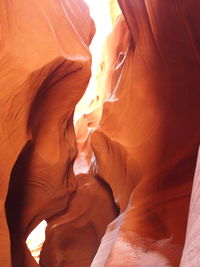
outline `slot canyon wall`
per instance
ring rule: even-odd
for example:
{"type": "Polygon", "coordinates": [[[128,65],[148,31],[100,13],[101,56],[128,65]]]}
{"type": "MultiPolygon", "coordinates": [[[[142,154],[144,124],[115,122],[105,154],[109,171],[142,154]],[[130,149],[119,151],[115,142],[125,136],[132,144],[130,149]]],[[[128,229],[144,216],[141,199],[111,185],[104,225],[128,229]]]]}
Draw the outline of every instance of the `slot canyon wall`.
{"type": "Polygon", "coordinates": [[[0,0],[1,63],[0,68],[0,116],[1,120],[0,131],[1,140],[0,167],[0,267],[57,267],[61,266],[68,267],[157,267],[168,266],[199,267],[200,260],[199,245],[200,224],[199,209],[200,190],[199,183],[200,163],[198,157],[198,150],[200,139],[200,2],[193,0],[147,0],[118,0],[118,8],[115,1],[110,1],[112,19],[114,23],[113,30],[107,38],[104,45],[95,84],[97,95],[91,102],[86,113],[73,125],[75,107],[85,92],[91,76],[91,66],[92,58],[89,47],[95,33],[95,26],[86,3],[82,0],[18,0],[12,1],[0,0]],[[46,237],[40,255],[40,263],[36,262],[26,244],[26,239],[35,227],[43,220],[47,220],[46,237]],[[118,17],[119,7],[123,13],[118,17]]]}

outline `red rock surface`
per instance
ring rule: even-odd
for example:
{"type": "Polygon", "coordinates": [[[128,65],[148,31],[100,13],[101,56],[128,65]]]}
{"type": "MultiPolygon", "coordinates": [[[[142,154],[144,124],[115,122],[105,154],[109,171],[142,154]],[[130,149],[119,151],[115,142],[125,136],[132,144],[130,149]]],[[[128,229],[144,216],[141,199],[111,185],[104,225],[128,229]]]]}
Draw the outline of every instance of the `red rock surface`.
{"type": "Polygon", "coordinates": [[[13,266],[37,266],[25,244],[26,238],[39,222],[44,219],[56,214],[66,208],[70,192],[75,191],[76,185],[72,169],[72,163],[76,154],[76,141],[73,126],[73,112],[76,104],[84,93],[86,87],[90,77],[91,56],[88,47],[94,33],[94,24],[89,15],[89,10],[82,0],[60,1],[50,1],[22,0],[11,2],[0,0],[1,20],[1,65],[0,70],[1,76],[0,113],[1,121],[0,134],[2,138],[0,158],[1,164],[1,191],[0,262],[0,266],[10,266],[10,247],[7,227],[5,219],[4,206],[7,190],[8,194],[6,203],[8,224],[10,231],[11,247],[13,266]],[[9,179],[10,179],[9,192],[8,189],[9,179]]]}
{"type": "Polygon", "coordinates": [[[188,214],[188,210],[200,136],[200,110],[199,106],[200,94],[199,63],[198,59],[199,47],[197,41],[197,13],[193,10],[200,7],[195,5],[194,1],[175,2],[172,7],[172,2],[152,1],[118,1],[121,7],[131,34],[132,39],[118,84],[116,89],[115,102],[108,102],[104,104],[104,110],[99,129],[92,137],[92,143],[97,163],[97,173],[111,185],[116,202],[120,207],[122,215],[113,222],[108,228],[92,266],[167,266],[178,266],[184,244],[188,214]],[[126,159],[123,154],[126,150],[126,159]],[[127,192],[131,187],[131,193],[127,192]]]}
{"type": "Polygon", "coordinates": [[[11,3],[5,0],[0,0],[1,50],[0,83],[1,87],[0,100],[1,135],[0,172],[0,266],[29,267],[38,266],[24,242],[32,230],[44,219],[48,222],[45,241],[40,258],[40,265],[47,267],[67,266],[72,267],[98,267],[107,266],[112,267],[199,266],[198,248],[199,223],[198,208],[199,189],[198,185],[199,173],[199,160],[197,163],[197,153],[200,140],[200,115],[199,20],[200,4],[194,0],[172,1],[150,0],[118,0],[123,14],[117,19],[112,33],[108,36],[103,49],[99,73],[96,83],[97,97],[90,104],[91,113],[83,116],[75,126],[76,136],[73,124],[73,116],[75,107],[85,91],[91,75],[91,55],[88,48],[94,34],[95,29],[86,4],[81,0],[65,0],[61,1],[49,0],[17,0],[11,3]],[[82,170],[88,170],[83,175],[82,170]]]}

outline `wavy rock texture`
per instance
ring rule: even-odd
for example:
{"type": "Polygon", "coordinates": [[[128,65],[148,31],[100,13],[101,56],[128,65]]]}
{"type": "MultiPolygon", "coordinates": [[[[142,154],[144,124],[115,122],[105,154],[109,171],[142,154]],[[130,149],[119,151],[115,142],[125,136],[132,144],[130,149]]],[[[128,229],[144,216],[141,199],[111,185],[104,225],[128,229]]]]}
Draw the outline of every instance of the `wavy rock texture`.
{"type": "Polygon", "coordinates": [[[99,130],[92,135],[92,145],[96,159],[96,173],[112,187],[115,201],[120,208],[121,215],[113,222],[109,226],[94,260],[92,266],[178,266],[180,261],[185,237],[190,197],[200,137],[200,126],[199,122],[200,114],[199,104],[200,96],[199,62],[198,25],[198,13],[200,6],[194,1],[169,2],[157,1],[126,1],[118,0],[128,26],[132,38],[115,91],[116,102],[105,102],[99,130]]]}
{"type": "MultiPolygon", "coordinates": [[[[40,265],[47,267],[69,266],[74,267],[88,267],[117,266],[124,267],[187,266],[198,267],[198,236],[199,232],[198,201],[199,161],[197,165],[196,174],[193,182],[200,138],[200,115],[199,22],[200,4],[194,0],[172,1],[150,0],[118,0],[122,13],[117,19],[112,33],[108,36],[103,49],[96,85],[98,94],[89,107],[90,113],[83,116],[75,126],[76,136],[73,124],[73,117],[75,106],[84,93],[90,78],[91,56],[88,47],[94,34],[95,28],[86,5],[82,0],[32,0],[28,1],[22,0],[10,1],[0,0],[1,50],[0,82],[1,86],[0,101],[1,135],[0,172],[0,266],[29,267],[39,266],[33,258],[25,243],[27,236],[43,220],[47,220],[46,237],[40,256],[40,265]]],[[[113,20],[118,12],[115,1],[109,1],[114,8],[111,12],[113,20]]]]}
{"type": "Polygon", "coordinates": [[[85,267],[90,265],[95,255],[100,243],[101,239],[105,232],[107,225],[119,214],[113,202],[112,193],[106,185],[96,179],[92,176],[86,174],[77,176],[78,182],[78,189],[73,195],[68,208],[64,214],[48,220],[48,225],[46,233],[46,238],[41,255],[41,266],[59,266],[63,263],[63,266],[77,267],[81,266],[85,267]]]}
{"type": "Polygon", "coordinates": [[[88,47],[94,33],[94,24],[89,15],[89,10],[82,0],[61,1],[47,0],[39,1],[34,0],[26,1],[8,1],[0,0],[1,18],[1,81],[1,102],[0,111],[1,121],[0,134],[3,138],[1,144],[1,194],[1,212],[0,243],[0,266],[10,266],[10,248],[8,232],[5,219],[4,206],[6,195],[8,190],[6,205],[8,226],[10,231],[12,266],[37,266],[25,244],[26,238],[39,222],[56,214],[66,209],[70,193],[74,191],[77,185],[72,168],[74,158],[77,152],[75,136],[73,126],[73,112],[76,104],[84,93],[86,87],[90,77],[91,56],[88,47]],[[9,177],[10,184],[8,189],[9,177]]]}

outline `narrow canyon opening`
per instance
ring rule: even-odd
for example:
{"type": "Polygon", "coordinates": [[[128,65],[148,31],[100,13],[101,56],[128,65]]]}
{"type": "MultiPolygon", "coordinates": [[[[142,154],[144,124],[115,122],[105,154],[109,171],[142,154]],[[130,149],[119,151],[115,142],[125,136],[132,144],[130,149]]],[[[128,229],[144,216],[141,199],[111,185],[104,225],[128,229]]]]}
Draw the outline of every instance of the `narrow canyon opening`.
{"type": "MultiPolygon", "coordinates": [[[[85,92],[83,96],[80,100],[76,106],[74,114],[74,123],[75,131],[80,131],[79,120],[82,124],[81,118],[85,117],[88,124],[88,132],[84,139],[86,140],[88,135],[90,135],[94,130],[98,128],[101,117],[101,110],[105,101],[105,87],[104,89],[98,86],[97,82],[102,71],[104,66],[104,60],[103,47],[105,51],[106,40],[113,30],[117,17],[121,14],[121,10],[116,0],[84,0],[89,7],[90,13],[95,25],[95,34],[89,47],[92,56],[91,77],[85,92]],[[87,116],[89,117],[91,113],[94,117],[92,121],[87,121],[87,116]]],[[[45,241],[45,233],[47,225],[47,221],[43,220],[37,226],[29,235],[27,238],[26,243],[32,255],[39,265],[40,259],[40,253],[42,249],[42,246],[45,241]]],[[[76,175],[88,172],[88,163],[85,164],[86,159],[84,153],[78,156],[81,159],[74,163],[74,171],[76,175]]],[[[76,133],[76,138],[79,143],[78,133],[76,133]]]]}

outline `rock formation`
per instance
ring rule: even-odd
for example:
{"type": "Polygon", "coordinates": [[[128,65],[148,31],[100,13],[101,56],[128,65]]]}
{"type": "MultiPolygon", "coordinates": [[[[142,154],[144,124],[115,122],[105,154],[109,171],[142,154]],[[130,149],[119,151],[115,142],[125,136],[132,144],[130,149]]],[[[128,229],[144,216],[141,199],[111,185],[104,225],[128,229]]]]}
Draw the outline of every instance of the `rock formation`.
{"type": "Polygon", "coordinates": [[[113,191],[114,197],[120,208],[121,216],[109,226],[92,266],[164,266],[169,265],[178,266],[184,244],[188,214],[188,210],[200,136],[199,79],[199,63],[198,59],[199,47],[197,41],[197,14],[193,9],[197,8],[193,1],[176,2],[173,6],[171,2],[153,1],[119,1],[132,37],[120,78],[115,89],[115,101],[105,103],[99,129],[93,136],[94,141],[93,148],[97,163],[97,173],[110,184],[113,191]],[[110,251],[103,250],[105,242],[110,251]],[[124,148],[127,154],[126,159],[122,155],[124,148]],[[115,181],[120,181],[119,186],[115,181]],[[127,192],[131,187],[131,193],[127,192]]]}
{"type": "MultiPolygon", "coordinates": [[[[200,139],[200,77],[199,58],[200,54],[199,37],[199,21],[200,3],[194,0],[172,1],[150,0],[118,0],[122,13],[116,20],[112,32],[108,37],[103,48],[96,84],[97,97],[88,106],[89,112],[81,117],[74,127],[73,120],[75,107],[85,92],[91,75],[91,54],[88,48],[96,31],[87,6],[83,0],[20,0],[12,1],[0,0],[1,61],[0,72],[1,93],[0,98],[1,137],[0,170],[0,266],[11,267],[34,267],[38,266],[51,267],[103,267],[144,267],[167,266],[198,267],[199,261],[198,249],[199,221],[198,211],[199,187],[199,162],[197,156],[200,139]],[[43,220],[47,220],[46,238],[41,251],[39,264],[34,260],[26,244],[26,239],[33,229],[43,220]]],[[[115,1],[110,1],[112,21],[119,12],[115,1]]]]}
{"type": "Polygon", "coordinates": [[[1,105],[0,109],[1,123],[0,133],[2,137],[1,154],[1,228],[0,266],[10,266],[10,245],[4,210],[5,199],[7,194],[6,208],[8,225],[10,233],[12,262],[13,266],[37,266],[26,246],[25,242],[28,235],[37,225],[41,220],[51,217],[66,209],[70,193],[74,191],[77,185],[72,169],[74,158],[77,152],[76,145],[76,140],[73,127],[73,114],[75,106],[83,94],[90,78],[90,72],[91,56],[88,48],[94,33],[94,24],[89,15],[89,10],[83,1],[38,1],[34,0],[28,1],[18,1],[10,2],[2,0],[0,4],[1,12],[1,81],[1,105]]]}

